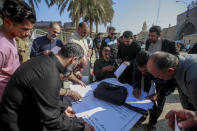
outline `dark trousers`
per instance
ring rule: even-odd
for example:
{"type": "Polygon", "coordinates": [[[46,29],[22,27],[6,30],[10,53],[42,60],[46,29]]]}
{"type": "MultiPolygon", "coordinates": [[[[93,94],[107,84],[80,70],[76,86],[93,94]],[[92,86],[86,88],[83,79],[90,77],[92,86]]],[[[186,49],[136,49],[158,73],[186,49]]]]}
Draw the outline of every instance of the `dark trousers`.
{"type": "Polygon", "coordinates": [[[155,125],[157,122],[157,120],[161,114],[163,110],[164,105],[166,100],[166,96],[159,96],[159,97],[157,101],[154,105],[152,110],[150,110],[150,114],[149,123],[151,125],[155,125]]]}
{"type": "Polygon", "coordinates": [[[188,98],[182,91],[179,87],[177,87],[178,89],[180,101],[183,108],[189,110],[195,111],[194,107],[192,103],[188,101],[188,98]]]}

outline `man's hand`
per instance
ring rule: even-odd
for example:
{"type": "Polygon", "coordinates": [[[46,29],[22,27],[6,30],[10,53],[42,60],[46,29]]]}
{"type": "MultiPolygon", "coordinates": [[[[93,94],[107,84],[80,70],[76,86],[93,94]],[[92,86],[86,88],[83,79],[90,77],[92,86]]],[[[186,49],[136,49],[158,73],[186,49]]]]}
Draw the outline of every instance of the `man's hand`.
{"type": "Polygon", "coordinates": [[[141,96],[141,90],[135,89],[133,89],[133,94],[136,98],[140,98],[141,96]]]}
{"type": "Polygon", "coordinates": [[[43,52],[44,55],[48,55],[52,52],[50,50],[46,50],[44,51],[43,52]]]}
{"type": "Polygon", "coordinates": [[[75,82],[83,87],[86,87],[86,85],[83,81],[79,80],[77,80],[79,81],[75,82]]]}
{"type": "Polygon", "coordinates": [[[73,107],[68,106],[68,107],[64,112],[67,116],[71,118],[71,117],[75,117],[75,113],[73,109],[71,108],[73,107]]]}
{"type": "Polygon", "coordinates": [[[71,91],[71,97],[76,101],[80,100],[82,97],[79,93],[75,91],[71,91]]]}
{"type": "Polygon", "coordinates": [[[130,62],[126,61],[123,62],[123,63],[128,66],[130,66],[130,62]]]}
{"type": "Polygon", "coordinates": [[[165,117],[167,119],[169,119],[169,127],[174,130],[175,116],[176,113],[176,117],[178,122],[178,127],[182,129],[187,128],[197,127],[197,117],[195,113],[195,112],[188,110],[184,109],[182,110],[173,110],[169,111],[165,117]]]}
{"type": "Polygon", "coordinates": [[[157,94],[153,94],[146,97],[148,98],[153,102],[157,101],[159,97],[159,95],[157,94]]]}
{"type": "Polygon", "coordinates": [[[84,130],[85,131],[94,131],[94,127],[90,125],[86,122],[84,122],[85,127],[84,130]]]}
{"type": "Polygon", "coordinates": [[[122,62],[122,60],[121,59],[117,59],[117,63],[120,65],[122,62]]]}

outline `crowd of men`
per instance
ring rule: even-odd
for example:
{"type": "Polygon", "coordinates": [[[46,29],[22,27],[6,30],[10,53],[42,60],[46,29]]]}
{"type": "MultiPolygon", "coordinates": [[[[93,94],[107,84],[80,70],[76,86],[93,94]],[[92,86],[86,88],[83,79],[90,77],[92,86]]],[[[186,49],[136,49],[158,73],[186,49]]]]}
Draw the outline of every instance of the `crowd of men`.
{"type": "Polygon", "coordinates": [[[115,77],[114,72],[121,64],[125,64],[127,67],[123,73],[118,79],[121,83],[127,83],[133,86],[133,94],[136,98],[140,98],[142,91],[149,92],[153,81],[155,83],[156,93],[147,97],[154,103],[154,107],[150,112],[149,122],[147,124],[147,130],[154,130],[158,119],[162,112],[166,100],[166,96],[170,95],[177,87],[183,109],[184,110],[172,110],[166,115],[166,119],[169,119],[169,126],[174,130],[174,114],[178,118],[178,127],[188,130],[196,130],[197,126],[197,87],[197,74],[196,70],[197,66],[197,55],[191,54],[180,55],[175,42],[166,39],[162,39],[161,26],[152,26],[149,30],[149,37],[145,44],[145,50],[141,49],[141,46],[137,40],[136,36],[129,30],[124,32],[118,39],[115,27],[108,28],[108,36],[103,38],[101,33],[98,33],[94,39],[91,33],[89,33],[89,25],[85,22],[81,22],[76,31],[65,44],[57,38],[61,31],[60,25],[52,22],[49,26],[47,35],[36,38],[33,42],[30,54],[30,60],[20,58],[18,53],[25,53],[23,45],[18,44],[18,50],[16,40],[18,41],[22,38],[28,37],[36,21],[36,15],[33,9],[27,5],[24,1],[5,0],[2,10],[2,15],[3,23],[0,29],[0,114],[0,131],[42,131],[46,130],[65,131],[69,130],[78,131],[91,131],[95,129],[86,122],[81,119],[76,118],[75,113],[70,102],[66,103],[62,103],[61,96],[69,96],[78,101],[81,97],[78,93],[64,88],[64,80],[70,80],[75,84],[79,84],[84,87],[92,81],[91,76],[94,75],[96,81],[100,81],[106,78],[115,77]],[[91,74],[91,58],[95,52],[96,60],[94,63],[93,72],[91,74]],[[83,82],[82,78],[88,75],[88,80],[83,82]]]}

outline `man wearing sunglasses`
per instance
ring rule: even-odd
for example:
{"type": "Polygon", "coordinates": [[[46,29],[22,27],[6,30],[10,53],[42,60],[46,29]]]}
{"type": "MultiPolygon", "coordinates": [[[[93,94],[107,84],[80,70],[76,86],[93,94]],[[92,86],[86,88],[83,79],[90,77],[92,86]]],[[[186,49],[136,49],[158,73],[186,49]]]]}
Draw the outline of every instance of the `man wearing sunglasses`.
{"type": "Polygon", "coordinates": [[[51,22],[48,29],[48,34],[40,37],[36,38],[33,42],[31,50],[30,57],[33,57],[43,55],[47,55],[51,53],[52,51],[55,54],[57,54],[59,50],[63,47],[63,45],[62,41],[57,38],[60,33],[61,29],[60,30],[60,26],[59,24],[55,22],[51,22]]]}
{"type": "Polygon", "coordinates": [[[117,45],[116,29],[113,27],[109,27],[108,32],[108,36],[104,38],[103,38],[100,49],[100,58],[104,56],[102,56],[102,51],[104,47],[109,46],[111,50],[111,55],[109,56],[113,59],[116,59],[117,55],[118,48],[117,45]]]}

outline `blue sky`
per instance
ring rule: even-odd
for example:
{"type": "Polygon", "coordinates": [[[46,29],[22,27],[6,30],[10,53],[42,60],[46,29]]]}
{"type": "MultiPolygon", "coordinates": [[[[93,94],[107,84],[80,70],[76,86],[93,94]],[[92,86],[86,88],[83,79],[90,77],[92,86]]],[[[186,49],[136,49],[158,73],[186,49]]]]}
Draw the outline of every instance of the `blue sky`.
{"type": "MultiPolygon", "coordinates": [[[[158,12],[159,0],[113,0],[115,3],[114,8],[115,12],[112,24],[117,30],[119,32],[123,32],[126,30],[130,30],[136,34],[136,33],[140,32],[144,21],[146,21],[149,28],[153,23],[156,24],[156,20],[158,12]]],[[[187,5],[182,2],[177,3],[176,0],[160,0],[160,11],[158,21],[157,25],[158,24],[159,25],[163,28],[165,28],[169,26],[169,24],[174,25],[176,25],[176,21],[177,15],[187,10],[187,5]]],[[[39,9],[36,9],[37,20],[39,21],[43,20],[44,21],[56,21],[69,22],[71,21],[69,17],[68,18],[68,13],[65,9],[65,12],[60,16],[59,12],[56,6],[54,6],[50,8],[48,8],[44,1],[45,0],[41,0],[43,1],[39,4],[39,9]]],[[[102,25],[98,27],[100,32],[105,32],[106,28],[102,25]]],[[[188,5],[193,0],[182,0],[185,1],[188,5]]],[[[95,25],[94,28],[95,30],[95,25]]]]}

